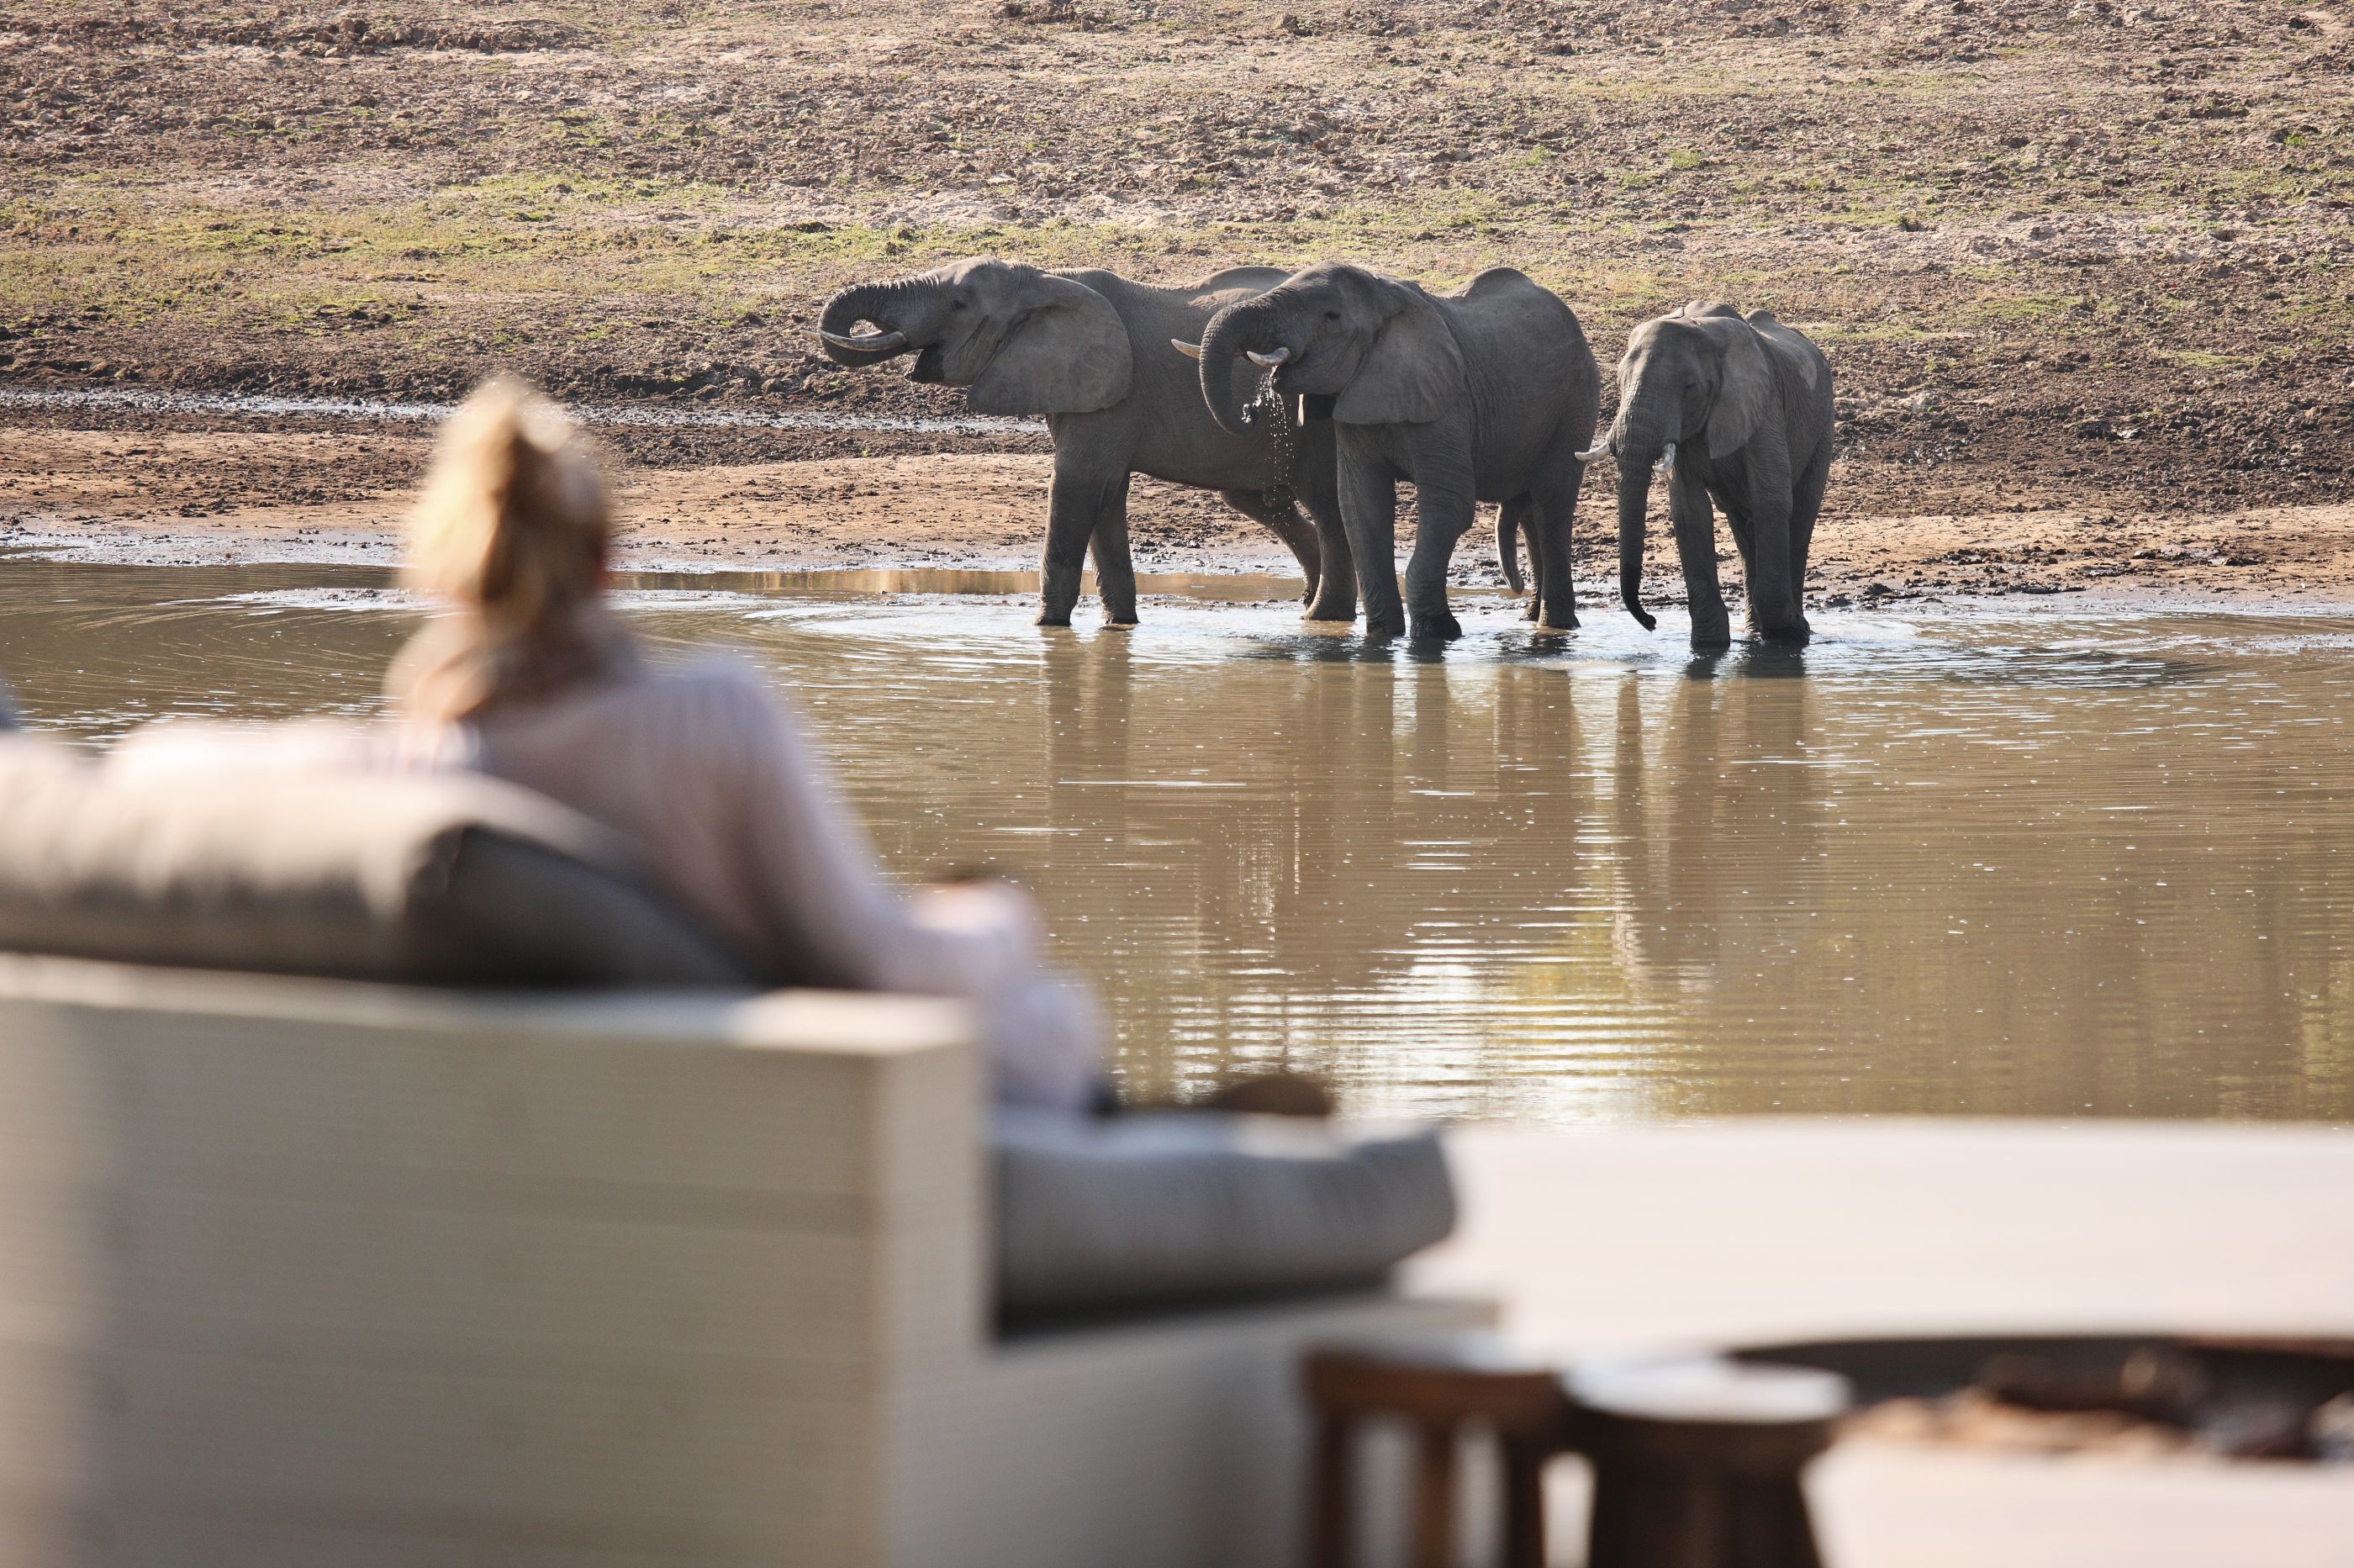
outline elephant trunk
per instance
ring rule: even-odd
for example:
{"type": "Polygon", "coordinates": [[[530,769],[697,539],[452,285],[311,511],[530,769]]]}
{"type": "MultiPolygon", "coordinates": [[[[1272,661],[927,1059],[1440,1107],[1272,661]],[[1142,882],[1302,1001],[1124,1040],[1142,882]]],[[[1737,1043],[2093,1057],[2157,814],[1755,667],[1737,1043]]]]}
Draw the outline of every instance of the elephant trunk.
{"type": "Polygon", "coordinates": [[[1639,386],[1630,389],[1613,423],[1609,443],[1618,464],[1618,538],[1621,599],[1628,610],[1647,630],[1656,628],[1656,620],[1642,608],[1641,590],[1648,503],[1654,471],[1674,447],[1670,436],[1674,427],[1666,399],[1645,397],[1639,386]]]}
{"type": "Polygon", "coordinates": [[[908,297],[910,282],[902,281],[856,285],[838,292],[826,304],[820,318],[819,331],[822,351],[832,362],[851,367],[864,367],[888,360],[913,348],[905,333],[893,325],[893,304],[908,297]],[[886,330],[872,334],[856,334],[853,330],[860,321],[871,322],[886,330]]]}
{"type": "Polygon", "coordinates": [[[1649,631],[1656,627],[1656,619],[1644,609],[1641,601],[1641,584],[1645,546],[1646,515],[1652,471],[1648,464],[1638,467],[1621,466],[1618,497],[1618,540],[1621,599],[1629,614],[1649,631]]]}
{"type": "Polygon", "coordinates": [[[1229,433],[1245,434],[1250,429],[1245,419],[1245,401],[1235,385],[1235,362],[1248,349],[1259,346],[1270,337],[1276,313],[1263,296],[1232,304],[1213,317],[1202,338],[1198,373],[1204,399],[1216,422],[1229,433]]]}

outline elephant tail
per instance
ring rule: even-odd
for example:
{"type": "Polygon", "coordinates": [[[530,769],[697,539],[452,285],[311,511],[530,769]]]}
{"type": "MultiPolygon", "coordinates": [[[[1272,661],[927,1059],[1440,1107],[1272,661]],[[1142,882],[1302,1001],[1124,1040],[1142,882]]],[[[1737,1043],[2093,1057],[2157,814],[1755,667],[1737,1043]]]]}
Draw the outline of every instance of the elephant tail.
{"type": "Polygon", "coordinates": [[[1508,502],[1500,506],[1496,524],[1496,545],[1500,567],[1511,592],[1517,594],[1523,591],[1525,585],[1521,567],[1519,544],[1520,516],[1514,503],[1508,502]]]}

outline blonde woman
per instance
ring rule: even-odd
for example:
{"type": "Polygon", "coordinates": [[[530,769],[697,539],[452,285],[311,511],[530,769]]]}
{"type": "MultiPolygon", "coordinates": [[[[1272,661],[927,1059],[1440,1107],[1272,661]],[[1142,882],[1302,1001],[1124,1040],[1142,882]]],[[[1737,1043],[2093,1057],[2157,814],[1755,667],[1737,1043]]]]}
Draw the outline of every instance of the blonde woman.
{"type": "Polygon", "coordinates": [[[822,763],[786,705],[747,667],[718,658],[675,669],[652,666],[605,595],[613,521],[606,486],[562,412],[520,382],[501,378],[479,389],[448,423],[414,517],[408,577],[442,608],[398,657],[388,681],[401,714],[403,749],[475,768],[554,798],[632,840],[655,879],[775,982],[961,996],[980,1003],[992,1051],[1000,1102],[1082,1109],[1102,1096],[1098,1018],[1088,997],[1043,969],[1041,923],[1027,895],[1007,883],[966,883],[903,894],[883,878],[866,835],[832,795],[822,763]]]}

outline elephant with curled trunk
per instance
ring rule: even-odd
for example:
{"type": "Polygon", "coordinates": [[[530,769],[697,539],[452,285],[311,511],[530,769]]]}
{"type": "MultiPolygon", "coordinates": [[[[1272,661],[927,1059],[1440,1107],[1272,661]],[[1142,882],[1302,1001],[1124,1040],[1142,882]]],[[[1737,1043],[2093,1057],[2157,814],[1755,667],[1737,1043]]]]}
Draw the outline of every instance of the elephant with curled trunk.
{"type": "Polygon", "coordinates": [[[1278,389],[1328,404],[1336,439],[1341,511],[1373,634],[1451,640],[1461,631],[1447,603],[1447,570],[1455,542],[1471,526],[1478,502],[1505,503],[1498,541],[1508,560],[1513,530],[1526,532],[1538,586],[1531,618],[1552,630],[1576,626],[1570,580],[1570,531],[1584,468],[1579,453],[1592,437],[1599,398],[1598,367],[1575,315],[1564,302],[1513,269],[1483,271],[1461,293],[1447,296],[1356,266],[1322,263],[1217,313],[1199,345],[1201,394],[1223,428],[1244,429],[1238,368],[1246,362],[1277,369],[1278,389]],[[1401,604],[1394,559],[1395,483],[1416,486],[1416,537],[1401,604]]]}
{"type": "MultiPolygon", "coordinates": [[[[1288,472],[1277,473],[1277,443],[1269,422],[1225,429],[1204,409],[1192,364],[1171,348],[1172,337],[1195,338],[1217,309],[1280,281],[1277,269],[1231,269],[1192,289],[1150,287],[1100,270],[1048,271],[984,257],[964,260],[920,275],[846,288],[825,305],[818,327],[824,353],[836,363],[859,368],[913,354],[912,380],[965,387],[970,408],[984,414],[1046,416],[1055,455],[1041,576],[1040,625],[1067,626],[1091,546],[1108,621],[1130,626],[1137,619],[1126,507],[1131,474],[1219,491],[1229,503],[1273,531],[1296,556],[1307,578],[1309,619],[1352,620],[1356,589],[1335,495],[1330,430],[1299,429],[1288,472]],[[1297,495],[1315,522],[1303,522],[1289,495],[1297,495]]],[[[1238,399],[1252,378],[1246,368],[1235,375],[1238,399]]]]}
{"type": "Polygon", "coordinates": [[[1744,314],[1722,302],[1696,302],[1636,327],[1619,364],[1620,404],[1606,442],[1585,455],[1589,461],[1614,455],[1617,464],[1621,594],[1627,609],[1648,629],[1655,624],[1639,601],[1647,505],[1652,471],[1668,471],[1674,535],[1691,608],[1693,647],[1721,646],[1730,642],[1730,621],[1717,577],[1712,503],[1723,510],[1741,556],[1753,627],[1767,640],[1803,642],[1810,633],[1801,603],[1810,543],[1833,453],[1833,389],[1829,365],[1813,343],[1761,310],[1744,314]]]}

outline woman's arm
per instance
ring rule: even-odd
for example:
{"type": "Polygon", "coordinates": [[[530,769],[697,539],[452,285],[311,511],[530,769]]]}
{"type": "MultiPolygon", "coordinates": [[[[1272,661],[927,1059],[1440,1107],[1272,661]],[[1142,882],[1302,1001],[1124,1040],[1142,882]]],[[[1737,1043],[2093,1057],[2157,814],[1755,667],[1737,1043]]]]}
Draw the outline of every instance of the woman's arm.
{"type": "Polygon", "coordinates": [[[864,832],[834,795],[823,763],[788,709],[753,688],[751,711],[736,716],[740,820],[749,824],[745,848],[777,954],[808,960],[793,966],[812,980],[862,989],[960,995],[975,1000],[996,1101],[1079,1112],[1097,1102],[1103,1091],[1103,1022],[1089,991],[1042,967],[1043,929],[1034,906],[1020,889],[1003,882],[962,882],[904,895],[885,880],[864,832]]]}
{"type": "Polygon", "coordinates": [[[863,989],[982,997],[1035,969],[1042,943],[1040,922],[1026,895],[1003,883],[963,883],[907,896],[885,880],[864,829],[835,796],[825,764],[784,704],[749,687],[726,719],[735,742],[736,820],[745,826],[744,851],[753,897],[780,961],[822,981],[863,989]]]}

